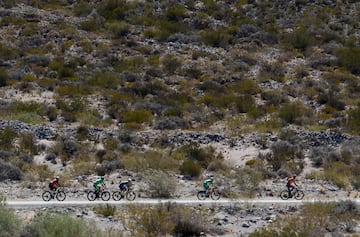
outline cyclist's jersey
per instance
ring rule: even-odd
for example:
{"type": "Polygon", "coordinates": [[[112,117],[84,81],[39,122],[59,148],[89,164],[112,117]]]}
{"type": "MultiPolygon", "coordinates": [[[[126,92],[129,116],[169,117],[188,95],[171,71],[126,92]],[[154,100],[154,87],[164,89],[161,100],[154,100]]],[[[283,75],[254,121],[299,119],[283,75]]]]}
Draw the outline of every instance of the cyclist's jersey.
{"type": "Polygon", "coordinates": [[[104,179],[102,180],[103,179],[98,179],[94,181],[94,186],[96,186],[96,187],[104,183],[104,179]]]}
{"type": "Polygon", "coordinates": [[[209,185],[213,183],[213,180],[212,179],[208,179],[204,181],[204,185],[209,185]]]}
{"type": "Polygon", "coordinates": [[[287,184],[288,186],[293,184],[294,182],[295,184],[295,178],[292,177],[288,179],[287,184]]]}
{"type": "Polygon", "coordinates": [[[58,186],[59,184],[57,180],[58,179],[52,179],[50,182],[50,184],[54,186],[58,186]]]}
{"type": "Polygon", "coordinates": [[[121,191],[122,191],[126,190],[125,186],[128,187],[132,186],[131,185],[131,184],[132,183],[127,180],[120,182],[119,187],[121,191]]]}

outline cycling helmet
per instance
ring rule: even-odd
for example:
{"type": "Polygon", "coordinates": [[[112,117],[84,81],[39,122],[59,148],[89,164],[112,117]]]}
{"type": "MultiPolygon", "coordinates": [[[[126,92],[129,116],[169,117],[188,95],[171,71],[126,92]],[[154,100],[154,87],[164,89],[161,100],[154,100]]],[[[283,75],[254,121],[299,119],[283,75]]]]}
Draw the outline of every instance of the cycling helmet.
{"type": "Polygon", "coordinates": [[[59,177],[59,176],[56,176],[55,178],[58,182],[60,178],[59,177]]]}
{"type": "Polygon", "coordinates": [[[131,182],[133,180],[130,178],[128,178],[128,181],[131,182]]]}
{"type": "Polygon", "coordinates": [[[101,176],[100,179],[103,180],[104,180],[104,176],[101,176]]]}

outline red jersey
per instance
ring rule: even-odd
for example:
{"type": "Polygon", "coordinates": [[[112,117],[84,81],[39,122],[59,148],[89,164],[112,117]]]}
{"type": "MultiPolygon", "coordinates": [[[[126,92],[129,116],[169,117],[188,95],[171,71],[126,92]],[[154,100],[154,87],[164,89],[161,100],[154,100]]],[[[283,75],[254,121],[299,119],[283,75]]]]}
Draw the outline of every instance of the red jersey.
{"type": "Polygon", "coordinates": [[[294,183],[295,183],[295,179],[296,178],[292,177],[288,179],[287,184],[290,185],[294,183]]]}
{"type": "Polygon", "coordinates": [[[50,184],[55,185],[53,186],[58,185],[59,185],[57,179],[52,179],[50,182],[50,184]]]}

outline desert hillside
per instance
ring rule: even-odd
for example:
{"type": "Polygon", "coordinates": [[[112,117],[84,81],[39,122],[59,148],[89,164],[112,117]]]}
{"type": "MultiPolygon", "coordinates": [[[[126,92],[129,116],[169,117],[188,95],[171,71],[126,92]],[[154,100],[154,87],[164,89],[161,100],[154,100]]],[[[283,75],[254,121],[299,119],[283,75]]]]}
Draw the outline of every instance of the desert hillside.
{"type": "MultiPolygon", "coordinates": [[[[0,187],[7,190],[12,187],[11,199],[39,199],[49,180],[58,174],[73,198],[82,198],[81,192],[91,189],[93,181],[99,176],[105,176],[109,189],[116,189],[120,180],[134,178],[136,190],[145,197],[158,198],[192,198],[202,187],[202,180],[213,174],[224,198],[265,198],[277,196],[285,186],[286,178],[296,174],[308,197],[357,197],[356,191],[360,186],[360,136],[360,2],[355,0],[342,1],[338,0],[239,0],[235,1],[217,0],[96,0],[2,0],[0,4],[0,187]]],[[[355,231],[360,215],[345,203],[322,215],[346,215],[350,209],[353,220],[351,228],[314,226],[303,235],[323,235],[328,232],[341,233],[355,231]]],[[[187,236],[169,229],[153,236],[170,233],[176,236],[187,236]]],[[[193,236],[203,232],[204,227],[194,229],[193,236]]],[[[263,231],[258,236],[276,233],[263,231]]],[[[216,230],[212,229],[206,233],[216,235],[216,230]]]]}

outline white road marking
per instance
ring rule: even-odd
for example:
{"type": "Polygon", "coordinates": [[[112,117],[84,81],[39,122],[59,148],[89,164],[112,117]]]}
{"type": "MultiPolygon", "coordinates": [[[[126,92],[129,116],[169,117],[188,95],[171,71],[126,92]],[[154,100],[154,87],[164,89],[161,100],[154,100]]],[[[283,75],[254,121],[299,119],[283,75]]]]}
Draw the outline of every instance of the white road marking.
{"type": "Polygon", "coordinates": [[[11,207],[17,208],[26,207],[34,207],[67,206],[88,206],[105,204],[116,205],[129,205],[133,204],[154,205],[171,203],[175,204],[190,205],[198,205],[202,204],[204,205],[209,204],[213,205],[234,204],[241,204],[264,205],[273,205],[277,204],[282,205],[301,205],[306,203],[327,202],[352,201],[358,204],[360,200],[356,199],[312,199],[296,200],[266,199],[226,199],[214,200],[206,199],[208,200],[188,199],[136,199],[133,201],[122,200],[120,201],[115,201],[111,200],[107,201],[95,200],[97,201],[79,200],[67,200],[60,202],[61,201],[52,200],[48,202],[42,201],[26,200],[6,201],[6,204],[11,207]]]}

